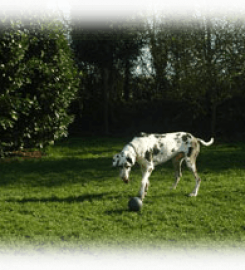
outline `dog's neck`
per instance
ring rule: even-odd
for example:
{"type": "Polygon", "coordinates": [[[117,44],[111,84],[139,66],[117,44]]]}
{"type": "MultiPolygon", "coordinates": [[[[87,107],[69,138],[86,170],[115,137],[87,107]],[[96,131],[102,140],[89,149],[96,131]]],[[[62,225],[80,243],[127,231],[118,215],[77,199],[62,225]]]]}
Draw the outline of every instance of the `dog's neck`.
{"type": "Polygon", "coordinates": [[[126,155],[128,154],[132,160],[133,162],[133,166],[136,163],[137,159],[137,153],[136,149],[132,143],[129,143],[124,147],[123,151],[126,155]]]}
{"type": "Polygon", "coordinates": [[[133,166],[137,161],[137,152],[135,146],[131,143],[129,143],[128,146],[130,146],[131,149],[133,149],[133,151],[129,151],[134,154],[134,157],[133,164],[134,162],[133,166]]]}
{"type": "Polygon", "coordinates": [[[132,147],[137,157],[137,152],[135,146],[130,142],[128,145],[132,147]]]}

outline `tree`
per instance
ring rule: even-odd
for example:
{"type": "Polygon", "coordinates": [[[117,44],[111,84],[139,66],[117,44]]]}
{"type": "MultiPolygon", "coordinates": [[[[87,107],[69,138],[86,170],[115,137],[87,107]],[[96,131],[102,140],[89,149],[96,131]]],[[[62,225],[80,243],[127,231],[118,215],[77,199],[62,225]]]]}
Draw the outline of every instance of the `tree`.
{"type": "Polygon", "coordinates": [[[241,86],[242,73],[244,75],[244,57],[245,53],[244,42],[245,35],[244,28],[244,19],[240,16],[231,18],[226,13],[219,17],[206,14],[199,13],[198,21],[195,17],[184,18],[180,21],[162,16],[158,16],[150,28],[151,37],[150,41],[152,58],[153,73],[157,86],[162,82],[162,78],[166,78],[165,85],[165,96],[179,100],[186,103],[187,107],[192,109],[192,114],[194,118],[204,115],[210,119],[209,133],[214,136],[216,132],[217,118],[217,111],[218,107],[238,93],[238,80],[241,86]]]}
{"type": "Polygon", "coordinates": [[[1,135],[0,142],[2,152],[28,147],[43,147],[48,144],[59,138],[67,135],[67,130],[68,126],[73,120],[73,116],[69,114],[68,109],[72,100],[74,100],[79,83],[78,73],[74,63],[72,54],[65,37],[62,26],[57,20],[44,18],[37,19],[20,17],[20,18],[1,20],[0,35],[0,55],[1,59],[0,72],[1,83],[0,98],[0,109],[1,113],[0,124],[0,131],[1,135]]]}
{"type": "Polygon", "coordinates": [[[173,81],[175,85],[176,91],[178,91],[179,87],[180,72],[184,71],[183,70],[180,59],[183,60],[183,53],[182,48],[184,39],[182,39],[183,31],[184,27],[179,24],[177,28],[175,23],[171,17],[164,17],[153,17],[152,24],[148,24],[149,38],[149,42],[150,50],[152,57],[153,76],[155,80],[156,84],[156,89],[162,93],[165,98],[169,86],[169,82],[167,78],[174,77],[173,81]]]}
{"type": "Polygon", "coordinates": [[[87,26],[82,23],[78,19],[74,17],[73,20],[71,36],[72,36],[72,45],[76,54],[77,61],[80,68],[86,64],[95,66],[99,68],[102,80],[103,103],[104,107],[103,111],[104,115],[104,132],[109,134],[109,125],[108,121],[109,115],[109,102],[112,86],[114,83],[114,75],[120,73],[124,70],[125,79],[124,88],[124,96],[127,101],[130,95],[129,86],[129,80],[132,67],[134,62],[140,54],[143,44],[143,40],[139,38],[139,32],[133,23],[133,19],[128,22],[123,22],[117,23],[113,21],[104,21],[101,26],[97,25],[95,27],[87,26]]]}

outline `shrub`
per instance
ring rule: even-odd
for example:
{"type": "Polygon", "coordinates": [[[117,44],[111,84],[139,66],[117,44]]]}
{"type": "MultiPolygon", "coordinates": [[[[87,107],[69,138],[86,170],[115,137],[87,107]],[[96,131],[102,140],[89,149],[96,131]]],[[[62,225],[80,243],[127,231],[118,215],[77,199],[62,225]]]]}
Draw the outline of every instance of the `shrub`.
{"type": "Polygon", "coordinates": [[[73,61],[73,56],[67,41],[62,24],[58,22],[54,19],[50,20],[40,19],[36,21],[30,20],[28,23],[20,20],[2,20],[0,30],[0,81],[1,85],[0,92],[0,135],[0,144],[2,153],[20,148],[41,147],[54,142],[54,140],[67,135],[68,126],[73,120],[73,116],[69,115],[68,108],[72,100],[75,99],[77,90],[79,85],[79,75],[73,61]]]}

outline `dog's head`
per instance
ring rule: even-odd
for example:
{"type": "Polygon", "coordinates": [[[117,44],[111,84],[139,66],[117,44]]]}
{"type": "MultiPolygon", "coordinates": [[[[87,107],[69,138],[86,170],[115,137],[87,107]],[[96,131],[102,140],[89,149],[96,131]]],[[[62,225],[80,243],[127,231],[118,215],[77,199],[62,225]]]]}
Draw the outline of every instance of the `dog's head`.
{"type": "Polygon", "coordinates": [[[131,168],[133,165],[133,159],[128,155],[126,155],[123,151],[120,153],[116,154],[113,158],[112,166],[114,167],[118,167],[122,170],[120,172],[120,176],[125,183],[127,183],[131,180],[129,180],[129,176],[131,169],[131,168]]]}

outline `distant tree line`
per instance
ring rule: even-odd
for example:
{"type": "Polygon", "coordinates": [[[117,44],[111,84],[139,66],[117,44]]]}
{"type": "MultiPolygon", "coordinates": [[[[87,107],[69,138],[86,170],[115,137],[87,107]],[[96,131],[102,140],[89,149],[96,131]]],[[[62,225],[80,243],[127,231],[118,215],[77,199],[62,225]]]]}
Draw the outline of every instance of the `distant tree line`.
{"type": "MultiPolygon", "coordinates": [[[[201,16],[195,16],[198,9],[193,5],[187,6],[182,17],[178,18],[174,6],[163,5],[156,13],[152,8],[151,20],[143,18],[133,21],[137,27],[124,31],[119,40],[111,34],[110,39],[104,39],[104,35],[96,33],[98,38],[92,39],[85,35],[83,26],[78,29],[73,25],[71,46],[76,54],[76,60],[85,76],[80,90],[83,96],[83,119],[73,127],[81,126],[81,131],[89,131],[109,133],[119,131],[122,126],[127,129],[128,122],[132,122],[132,129],[142,129],[144,125],[136,125],[153,113],[146,107],[155,102],[154,109],[158,111],[155,116],[151,118],[157,123],[163,113],[171,124],[171,119],[177,119],[171,129],[177,128],[183,123],[183,111],[175,112],[173,116],[170,109],[166,110],[166,104],[172,104],[171,107],[182,105],[185,115],[189,114],[188,121],[192,125],[187,127],[196,130],[198,123],[202,122],[199,132],[206,132],[208,136],[219,136],[226,135],[227,126],[234,122],[234,116],[238,115],[235,120],[238,124],[233,128],[234,132],[245,132],[244,113],[240,113],[241,107],[228,106],[228,104],[244,99],[244,37],[244,21],[241,9],[227,6],[215,6],[208,0],[206,5],[201,5],[199,9],[201,16]],[[143,49],[146,45],[150,49],[151,57],[150,63],[153,69],[149,69],[143,58],[143,49]],[[138,75],[134,72],[137,65],[143,67],[143,73],[138,75]],[[223,118],[227,118],[227,123],[221,124],[223,118]],[[185,15],[185,20],[181,19],[185,15]],[[82,27],[83,31],[78,31],[82,27]]],[[[152,125],[152,120],[146,125],[151,132],[158,128],[152,125]]],[[[167,126],[158,122],[159,131],[165,131],[167,126]]],[[[113,34],[119,34],[112,31],[113,34]]]]}
{"type": "Polygon", "coordinates": [[[244,108],[245,94],[244,88],[245,58],[245,27],[243,14],[236,14],[236,18],[225,14],[219,17],[206,15],[200,13],[178,19],[168,14],[145,17],[141,15],[123,20],[106,20],[92,24],[86,24],[76,13],[76,6],[72,7],[70,20],[61,16],[55,17],[44,15],[38,18],[33,14],[27,14],[11,19],[2,13],[0,17],[0,81],[1,85],[0,96],[0,155],[20,148],[43,147],[68,134],[104,134],[131,135],[140,131],[161,133],[179,130],[186,130],[198,135],[243,139],[245,134],[245,112],[244,108]]]}

